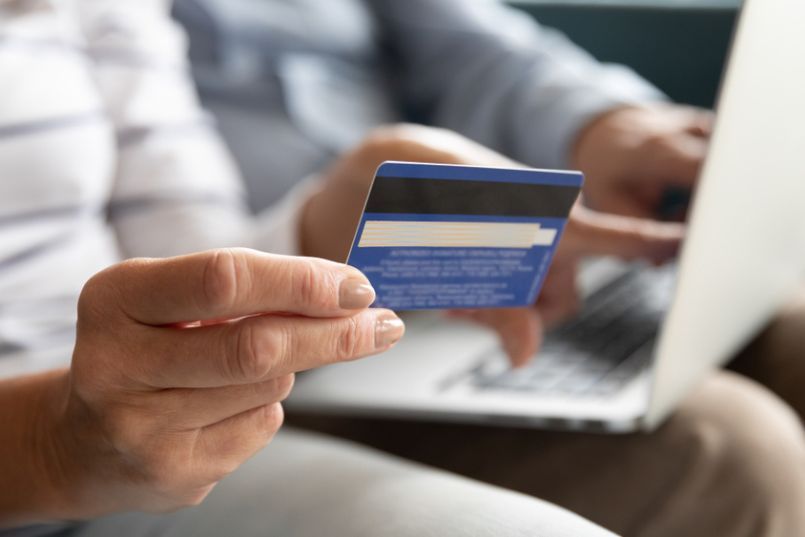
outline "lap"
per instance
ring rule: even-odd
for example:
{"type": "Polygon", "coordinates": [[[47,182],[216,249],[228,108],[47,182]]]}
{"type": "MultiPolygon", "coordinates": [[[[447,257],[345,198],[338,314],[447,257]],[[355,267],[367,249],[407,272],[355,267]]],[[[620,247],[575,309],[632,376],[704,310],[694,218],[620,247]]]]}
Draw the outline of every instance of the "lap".
{"type": "MultiPolygon", "coordinates": [[[[750,485],[751,475],[765,477],[783,492],[803,473],[787,464],[798,459],[802,433],[794,417],[781,403],[756,385],[728,373],[715,375],[701,386],[660,430],[648,435],[611,436],[384,420],[296,417],[298,424],[360,442],[401,456],[555,502],[627,535],[691,534],[684,525],[675,527],[671,519],[688,520],[705,534],[733,535],[732,530],[706,524],[723,524],[718,516],[696,521],[696,501],[713,492],[725,501],[707,504],[708,510],[733,509],[732,523],[748,527],[755,522],[740,522],[744,510],[734,508],[740,500],[729,496],[750,485]],[[791,447],[792,454],[764,453],[770,441],[776,452],[780,445],[791,447]],[[718,492],[707,489],[714,483],[721,483],[718,492]]],[[[519,535],[518,528],[529,528],[527,535],[600,535],[600,530],[552,505],[317,436],[283,430],[271,446],[222,483],[202,506],[169,515],[123,514],[96,520],[71,533],[74,537],[91,537],[114,534],[120,537],[229,534],[291,537],[313,535],[519,535]]],[[[805,377],[805,291],[735,361],[732,367],[771,388],[805,417],[805,396],[800,388],[805,377]]],[[[800,499],[798,491],[782,493],[782,501],[800,499]]]]}
{"type": "Polygon", "coordinates": [[[805,390],[801,389],[805,381],[805,287],[782,310],[770,323],[767,328],[744,349],[728,367],[756,380],[778,395],[796,410],[801,418],[805,418],[805,390]]]}
{"type": "Polygon", "coordinates": [[[291,416],[291,420],[300,425],[361,442],[388,452],[554,502],[617,532],[630,535],[739,535],[739,528],[753,523],[733,514],[760,484],[764,476],[792,483],[766,483],[773,493],[802,499],[803,469],[790,470],[789,464],[804,452],[801,430],[790,410],[770,393],[754,383],[730,373],[716,373],[686,399],[666,424],[651,434],[608,435],[553,432],[530,429],[369,419],[291,416]],[[774,438],[777,446],[787,446],[778,454],[768,453],[767,439],[774,438]],[[699,503],[716,493],[721,502],[699,503]]]}
{"type": "Polygon", "coordinates": [[[218,485],[204,503],[197,507],[166,515],[123,514],[103,518],[84,525],[72,533],[70,537],[139,537],[152,536],[167,537],[236,535],[240,537],[267,537],[372,536],[411,537],[424,535],[457,536],[492,536],[521,535],[555,537],[603,537],[611,534],[566,511],[539,500],[405,461],[342,441],[290,429],[282,431],[271,445],[218,485]]]}

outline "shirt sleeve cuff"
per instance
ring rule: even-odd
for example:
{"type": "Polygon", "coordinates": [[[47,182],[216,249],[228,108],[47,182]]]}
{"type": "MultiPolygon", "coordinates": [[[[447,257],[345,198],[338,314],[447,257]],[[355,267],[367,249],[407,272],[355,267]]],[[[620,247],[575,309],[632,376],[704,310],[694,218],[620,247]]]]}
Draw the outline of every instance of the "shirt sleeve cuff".
{"type": "Polygon", "coordinates": [[[667,101],[667,97],[660,91],[627,68],[619,66],[609,66],[587,83],[571,88],[565,88],[560,97],[554,100],[548,108],[543,107],[539,114],[539,125],[535,125],[525,113],[521,120],[531,123],[520,127],[519,132],[539,130],[533,137],[524,136],[517,142],[518,146],[515,151],[520,158],[531,165],[554,168],[566,168],[570,166],[573,148],[576,140],[582,129],[597,117],[609,111],[619,108],[633,106],[643,106],[654,103],[667,101]]]}

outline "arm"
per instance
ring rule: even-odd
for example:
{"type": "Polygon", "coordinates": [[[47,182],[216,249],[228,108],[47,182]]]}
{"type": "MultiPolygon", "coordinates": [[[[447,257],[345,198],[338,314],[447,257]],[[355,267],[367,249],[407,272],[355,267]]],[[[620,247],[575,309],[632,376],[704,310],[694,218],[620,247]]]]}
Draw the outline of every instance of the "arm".
{"type": "MultiPolygon", "coordinates": [[[[577,204],[572,211],[540,296],[535,308],[466,311],[453,314],[468,316],[497,330],[513,364],[522,364],[532,356],[539,344],[542,326],[553,324],[575,313],[579,302],[575,281],[578,263],[582,258],[592,256],[615,256],[627,261],[640,259],[659,264],[669,260],[676,254],[684,231],[681,225],[599,213],[577,204]]],[[[303,213],[303,236],[311,238],[304,245],[312,255],[342,259],[348,249],[374,172],[383,160],[404,160],[484,166],[518,167],[518,163],[451,131],[415,125],[399,125],[378,129],[362,144],[336,161],[324,174],[325,181],[321,192],[311,198],[303,213]]]]}
{"type": "Polygon", "coordinates": [[[434,124],[455,130],[526,164],[544,167],[565,167],[569,164],[572,145],[580,130],[594,118],[611,109],[663,99],[658,91],[626,68],[602,65],[558,33],[541,27],[527,16],[492,0],[465,1],[461,0],[373,0],[368,3],[374,10],[383,28],[387,46],[398,60],[403,95],[409,105],[425,114],[434,124]]]}
{"type": "Polygon", "coordinates": [[[296,371],[385,351],[402,336],[403,324],[390,310],[366,309],[375,297],[366,279],[355,269],[326,261],[263,254],[250,250],[220,250],[166,259],[134,259],[112,267],[91,278],[80,295],[77,338],[70,369],[0,382],[0,528],[63,519],[84,519],[121,511],[161,512],[201,502],[217,482],[269,442],[282,423],[281,401],[289,394],[296,371]]]}
{"type": "Polygon", "coordinates": [[[296,212],[288,206],[256,218],[249,214],[243,201],[245,194],[236,168],[210,117],[201,109],[185,58],[186,44],[184,35],[169,17],[169,2],[165,0],[139,0],[131,2],[108,0],[86,0],[79,2],[82,25],[94,63],[93,71],[108,114],[116,128],[118,149],[115,184],[109,214],[124,256],[166,256],[224,246],[248,246],[278,253],[296,253],[296,212]]]}
{"type": "Polygon", "coordinates": [[[3,485],[0,489],[0,527],[17,525],[49,519],[53,520],[67,518],[63,493],[56,485],[59,471],[52,463],[56,460],[47,454],[53,450],[48,438],[55,428],[51,417],[57,415],[59,398],[64,395],[63,389],[66,370],[55,370],[43,374],[33,375],[0,381],[0,422],[2,426],[2,438],[0,442],[0,474],[3,485]]]}

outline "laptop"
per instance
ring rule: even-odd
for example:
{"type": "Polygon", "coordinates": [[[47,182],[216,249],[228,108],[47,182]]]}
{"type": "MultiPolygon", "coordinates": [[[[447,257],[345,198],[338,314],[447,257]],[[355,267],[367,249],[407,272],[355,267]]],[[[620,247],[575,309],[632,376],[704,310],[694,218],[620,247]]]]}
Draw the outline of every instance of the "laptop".
{"type": "Polygon", "coordinates": [[[761,329],[805,280],[805,96],[805,24],[805,4],[800,0],[747,0],[743,7],[720,96],[715,130],[693,203],[687,237],[678,262],[666,267],[626,266],[612,260],[595,260],[585,265],[580,283],[585,301],[578,317],[546,335],[542,348],[528,367],[512,371],[495,335],[476,325],[447,319],[435,312],[406,315],[407,334],[397,346],[378,357],[326,367],[300,375],[287,407],[296,411],[442,420],[608,432],[626,432],[654,429],[705,376],[726,362],[761,329]]]}

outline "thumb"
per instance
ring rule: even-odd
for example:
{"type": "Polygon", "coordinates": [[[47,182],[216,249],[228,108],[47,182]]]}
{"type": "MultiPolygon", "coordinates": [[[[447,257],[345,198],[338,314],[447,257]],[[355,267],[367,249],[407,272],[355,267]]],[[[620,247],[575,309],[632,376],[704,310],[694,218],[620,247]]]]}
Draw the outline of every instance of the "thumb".
{"type": "Polygon", "coordinates": [[[628,260],[647,260],[657,264],[668,261],[677,254],[685,231],[685,226],[677,223],[668,223],[645,219],[621,216],[597,212],[577,204],[573,209],[559,248],[560,255],[579,256],[613,256],[628,260]]]}

